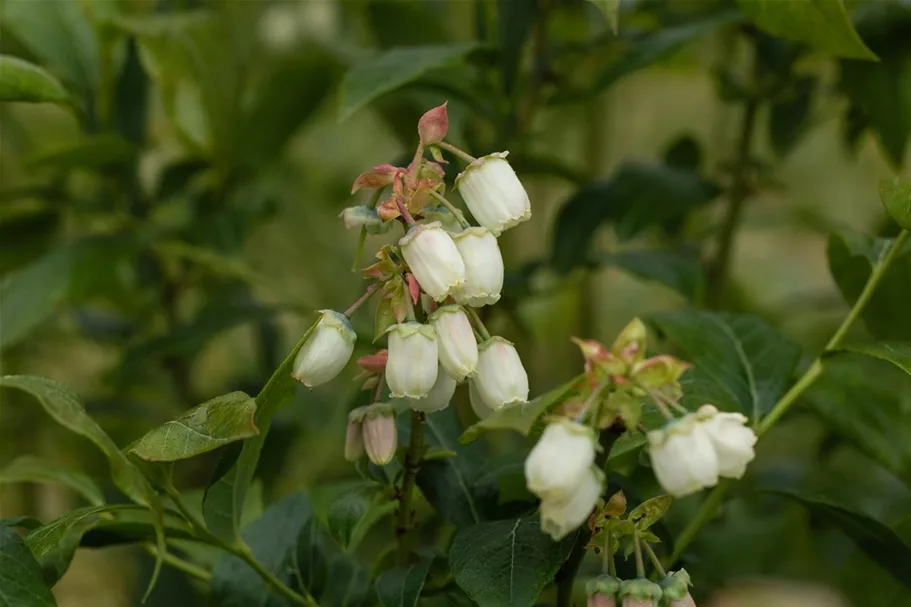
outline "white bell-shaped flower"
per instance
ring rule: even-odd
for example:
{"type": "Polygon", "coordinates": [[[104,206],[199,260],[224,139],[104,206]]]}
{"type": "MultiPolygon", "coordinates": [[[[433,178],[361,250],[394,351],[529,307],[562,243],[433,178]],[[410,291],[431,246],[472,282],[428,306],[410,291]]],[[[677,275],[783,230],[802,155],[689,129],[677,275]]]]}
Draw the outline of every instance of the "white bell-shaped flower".
{"type": "Polygon", "coordinates": [[[436,381],[430,391],[423,398],[413,399],[409,399],[409,403],[412,409],[427,413],[438,411],[444,409],[451,401],[458,383],[441,367],[438,371],[436,381]]]}
{"type": "Polygon", "coordinates": [[[419,399],[425,397],[435,385],[438,373],[438,360],[436,332],[431,326],[411,321],[394,325],[387,329],[388,337],[388,356],[385,371],[385,378],[393,398],[408,398],[419,399]]]}
{"type": "Polygon", "coordinates": [[[718,482],[719,467],[718,460],[711,438],[695,415],[691,414],[681,419],[670,422],[662,429],[648,432],[649,450],[653,469],[660,484],[666,492],[676,497],[680,497],[714,485],[718,482]]]}
{"type": "Polygon", "coordinates": [[[710,438],[718,459],[719,476],[740,479],[744,474],[748,463],[754,459],[755,455],[754,446],[757,440],[755,432],[746,424],[748,420],[745,416],[739,413],[727,413],[719,412],[715,406],[706,404],[699,408],[696,415],[705,431],[710,438]]]}
{"type": "Polygon", "coordinates": [[[529,454],[525,462],[525,473],[527,488],[542,499],[564,499],[574,491],[593,464],[595,457],[595,438],[591,428],[565,418],[548,424],[537,443],[529,454]]]}
{"type": "Polygon", "coordinates": [[[485,403],[477,387],[475,380],[468,380],[469,392],[469,401],[472,409],[478,417],[479,419],[484,420],[491,416],[496,411],[485,403]]]}
{"type": "Polygon", "coordinates": [[[493,410],[497,410],[508,404],[527,402],[529,390],[528,377],[513,343],[496,336],[479,345],[479,358],[476,376],[474,380],[479,393],[485,404],[493,410]]]}
{"type": "Polygon", "coordinates": [[[543,532],[551,536],[554,540],[558,541],[585,523],[596,504],[601,494],[603,485],[603,474],[594,467],[590,467],[581,478],[578,485],[570,492],[559,498],[546,498],[542,500],[540,508],[541,527],[543,532]]]}
{"type": "Polygon", "coordinates": [[[369,412],[365,417],[362,424],[364,448],[370,461],[377,465],[384,465],[390,462],[395,454],[397,446],[397,431],[394,412],[391,408],[387,409],[383,407],[369,412]]]}
{"type": "Polygon", "coordinates": [[[442,301],[465,282],[465,265],[457,248],[450,235],[444,230],[438,221],[411,227],[405,236],[400,239],[399,244],[403,257],[423,290],[437,302],[442,301]]]}
{"type": "Polygon", "coordinates": [[[443,369],[457,381],[461,381],[468,377],[474,376],[479,356],[478,345],[469,320],[465,312],[459,305],[449,305],[438,308],[430,315],[428,322],[435,330],[437,334],[438,356],[443,369]]]}
{"type": "Polygon", "coordinates": [[[504,278],[504,264],[497,240],[489,229],[481,227],[471,227],[452,236],[465,265],[466,275],[465,283],[453,291],[453,296],[457,302],[477,307],[494,304],[500,299],[504,278]]]}
{"type": "Polygon", "coordinates": [[[291,376],[311,388],[330,381],[342,371],[351,357],[356,340],[356,334],[345,315],[332,310],[320,310],[321,316],[316,326],[299,350],[294,361],[291,376]]]}
{"type": "Polygon", "coordinates": [[[470,211],[480,225],[490,230],[495,236],[499,236],[501,232],[531,217],[530,201],[523,185],[506,159],[508,152],[497,152],[478,159],[470,164],[456,179],[455,184],[470,211]]]}

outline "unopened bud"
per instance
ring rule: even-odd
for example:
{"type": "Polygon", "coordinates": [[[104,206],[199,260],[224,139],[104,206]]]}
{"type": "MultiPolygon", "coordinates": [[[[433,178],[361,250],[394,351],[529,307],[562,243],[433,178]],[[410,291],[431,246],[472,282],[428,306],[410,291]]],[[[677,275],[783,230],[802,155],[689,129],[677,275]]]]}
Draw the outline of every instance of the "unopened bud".
{"type": "Polygon", "coordinates": [[[685,570],[681,570],[670,574],[659,582],[662,589],[663,603],[671,607],[695,607],[695,603],[692,598],[689,592],[690,580],[689,576],[685,570]]]}
{"type": "Polygon", "coordinates": [[[333,379],[343,370],[351,356],[356,340],[356,335],[345,315],[332,310],[322,310],[320,319],[308,338],[298,351],[293,364],[292,377],[311,388],[325,383],[333,379]]]}
{"type": "Polygon", "coordinates": [[[612,346],[612,352],[621,358],[628,364],[633,364],[641,361],[644,357],[646,349],[647,329],[643,322],[638,318],[634,318],[619,334],[612,346]]]}
{"type": "Polygon", "coordinates": [[[497,410],[508,404],[527,402],[529,390],[528,377],[517,351],[512,343],[500,337],[493,337],[479,345],[479,358],[475,380],[478,391],[485,404],[492,409],[497,410]]]}
{"type": "Polygon", "coordinates": [[[438,302],[444,300],[455,289],[465,283],[465,266],[460,254],[450,235],[444,230],[438,221],[426,224],[413,226],[399,242],[403,257],[423,290],[438,302]]]}
{"type": "Polygon", "coordinates": [[[497,240],[491,231],[482,227],[472,227],[452,236],[465,265],[465,283],[454,290],[453,295],[457,302],[475,307],[494,304],[500,299],[504,278],[504,264],[497,240]]]}
{"type": "Polygon", "coordinates": [[[469,320],[465,312],[460,306],[448,305],[439,308],[429,316],[429,324],[436,330],[439,360],[444,370],[457,381],[461,381],[468,377],[474,377],[479,356],[478,345],[469,320]]]}
{"type": "Polygon", "coordinates": [[[488,228],[496,237],[505,230],[531,218],[531,208],[529,199],[524,187],[506,159],[508,152],[499,152],[482,157],[471,163],[456,179],[455,185],[472,214],[482,227],[488,228]]]}
{"type": "Polygon", "coordinates": [[[662,596],[662,590],[659,585],[644,578],[639,578],[632,580],[624,580],[621,584],[619,596],[622,600],[622,607],[656,607],[662,596]]]}
{"type": "Polygon", "coordinates": [[[607,574],[603,574],[589,580],[586,585],[586,591],[588,596],[587,607],[616,607],[616,598],[621,586],[621,581],[607,574]]]}
{"type": "Polygon", "coordinates": [[[363,421],[363,438],[365,450],[370,461],[377,465],[384,465],[390,462],[394,456],[397,446],[397,431],[393,409],[383,406],[373,405],[363,421]]]}
{"type": "Polygon", "coordinates": [[[375,209],[365,205],[356,205],[343,210],[339,216],[343,219],[344,224],[347,229],[361,228],[365,228],[368,233],[373,234],[381,234],[389,231],[393,224],[392,222],[384,222],[380,217],[375,209]]]}
{"type": "Polygon", "coordinates": [[[363,455],[365,450],[363,435],[363,426],[360,411],[356,410],[349,415],[349,419],[346,431],[346,437],[344,449],[344,456],[347,461],[355,461],[363,455]]]}
{"type": "Polygon", "coordinates": [[[604,514],[610,517],[617,517],[621,516],[625,513],[627,506],[627,501],[625,495],[622,490],[613,494],[608,500],[604,509],[604,514]]]}
{"type": "Polygon", "coordinates": [[[447,109],[447,101],[442,104],[428,111],[420,118],[418,125],[418,131],[422,144],[430,146],[438,143],[444,139],[448,131],[449,123],[447,109]]]}
{"type": "Polygon", "coordinates": [[[388,357],[385,373],[386,381],[393,398],[407,397],[417,399],[425,397],[436,383],[438,371],[438,358],[436,333],[433,327],[412,321],[394,325],[388,329],[388,357]]]}
{"type": "Polygon", "coordinates": [[[442,367],[438,369],[436,381],[430,391],[423,398],[413,399],[409,399],[410,404],[412,409],[427,413],[443,410],[449,404],[452,399],[456,388],[457,382],[442,367]]]}

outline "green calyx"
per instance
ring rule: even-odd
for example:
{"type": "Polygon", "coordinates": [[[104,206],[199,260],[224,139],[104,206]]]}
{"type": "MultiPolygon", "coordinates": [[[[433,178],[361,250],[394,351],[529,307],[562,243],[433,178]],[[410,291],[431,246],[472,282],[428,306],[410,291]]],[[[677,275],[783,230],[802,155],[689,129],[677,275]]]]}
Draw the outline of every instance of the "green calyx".
{"type": "Polygon", "coordinates": [[[663,595],[663,590],[659,585],[644,578],[622,581],[619,596],[621,598],[630,597],[638,601],[657,600],[661,599],[663,595]]]}
{"type": "Polygon", "coordinates": [[[588,597],[600,593],[609,597],[616,597],[622,585],[622,581],[610,575],[604,574],[589,580],[586,584],[586,592],[588,597]]]}

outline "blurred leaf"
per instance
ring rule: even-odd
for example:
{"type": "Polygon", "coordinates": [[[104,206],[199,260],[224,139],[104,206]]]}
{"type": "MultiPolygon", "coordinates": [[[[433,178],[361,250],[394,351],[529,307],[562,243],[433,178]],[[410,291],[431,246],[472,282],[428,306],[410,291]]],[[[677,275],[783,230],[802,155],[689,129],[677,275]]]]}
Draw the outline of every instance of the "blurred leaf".
{"type": "Polygon", "coordinates": [[[456,533],[449,554],[451,570],[459,587],[467,593],[475,603],[489,607],[530,607],[535,604],[540,592],[550,582],[572,549],[577,533],[571,534],[557,544],[541,531],[539,518],[534,517],[487,522],[463,528],[456,533]]]}
{"type": "Polygon", "coordinates": [[[507,96],[511,95],[515,86],[516,78],[526,41],[534,23],[538,10],[538,0],[526,0],[522,2],[515,2],[511,0],[497,0],[497,19],[499,34],[500,56],[500,70],[503,82],[503,88],[507,96]]]}
{"type": "Polygon", "coordinates": [[[784,98],[777,100],[771,105],[769,120],[769,132],[772,148],[779,157],[784,157],[794,147],[809,125],[809,119],[816,83],[815,78],[807,77],[799,80],[794,86],[794,90],[784,98]]]}
{"type": "MultiPolygon", "coordinates": [[[[911,299],[911,243],[908,243],[886,271],[879,284],[864,308],[862,316],[865,325],[874,337],[884,340],[911,341],[911,316],[907,312],[907,303],[911,299]]],[[[892,240],[877,238],[846,232],[829,235],[827,251],[830,271],[843,296],[851,306],[857,301],[874,267],[890,247],[892,240]]]]}
{"type": "Polygon", "coordinates": [[[843,0],[806,0],[799,2],[783,2],[776,0],[737,0],[740,7],[747,16],[760,28],[778,36],[804,42],[820,50],[837,56],[856,59],[877,60],[877,56],[866,46],[852,24],[843,0]]]}
{"type": "Polygon", "coordinates": [[[873,560],[911,590],[911,570],[906,566],[911,561],[911,547],[906,543],[888,526],[866,514],[841,504],[835,503],[823,497],[788,489],[770,488],[769,491],[792,499],[802,504],[813,514],[839,529],[849,537],[873,560]]]}
{"type": "Polygon", "coordinates": [[[256,435],[258,430],[254,423],[256,404],[253,398],[242,392],[233,392],[212,399],[191,409],[176,419],[150,431],[131,446],[129,452],[147,461],[167,462],[190,458],[217,448],[229,443],[256,435]]]}
{"type": "Polygon", "coordinates": [[[146,140],[149,119],[150,81],[141,63],[139,56],[139,50],[135,39],[130,38],[126,44],[126,57],[116,79],[114,95],[113,122],[117,131],[123,138],[137,146],[143,145],[146,140]]]}
{"type": "Polygon", "coordinates": [[[77,88],[81,95],[90,97],[97,88],[100,80],[101,64],[98,43],[91,24],[87,19],[78,2],[45,2],[11,1],[4,4],[4,26],[38,58],[42,59],[52,70],[65,81],[77,88]]]}
{"type": "Polygon", "coordinates": [[[558,177],[574,184],[580,185],[587,181],[588,177],[583,169],[574,166],[555,156],[539,154],[517,153],[510,154],[509,161],[516,172],[524,176],[529,175],[537,175],[558,177]]]}
{"type": "Polygon", "coordinates": [[[56,607],[57,603],[49,588],[43,580],[40,567],[15,531],[6,526],[0,526],[0,562],[4,563],[0,570],[0,604],[4,607],[56,607]]]}
{"type": "Polygon", "coordinates": [[[411,0],[370,0],[365,7],[367,24],[379,47],[384,49],[396,47],[424,46],[451,42],[448,30],[446,17],[453,5],[445,3],[415,2],[411,0]]]}
{"type": "Polygon", "coordinates": [[[320,597],[320,605],[327,607],[366,607],[376,605],[376,597],[373,596],[369,570],[364,566],[346,554],[336,554],[331,557],[329,563],[327,587],[320,597]]]}
{"type": "Polygon", "coordinates": [[[406,567],[397,567],[383,571],[377,578],[375,584],[376,591],[380,604],[384,607],[415,607],[418,603],[423,587],[432,563],[432,559],[425,559],[420,562],[406,567]]]}
{"type": "Polygon", "coordinates": [[[327,514],[327,524],[331,534],[343,549],[348,552],[355,551],[365,535],[377,522],[397,509],[398,501],[392,499],[383,486],[371,481],[355,481],[351,487],[334,499],[327,514]]]}
{"type": "Polygon", "coordinates": [[[620,240],[630,239],[650,226],[681,219],[697,206],[710,202],[721,192],[718,186],[693,172],[662,165],[627,162],[619,167],[613,177],[605,181],[594,182],[582,187],[561,207],[554,232],[552,259],[558,269],[566,270],[584,262],[591,239],[597,228],[604,222],[612,222],[620,240]]]}
{"type": "Polygon", "coordinates": [[[332,541],[324,527],[317,521],[315,517],[311,517],[302,528],[297,540],[297,544],[294,561],[295,571],[301,585],[319,600],[326,587],[329,573],[329,559],[328,550],[332,541]]]}
{"type": "Polygon", "coordinates": [[[133,162],[137,154],[137,150],[134,145],[115,134],[103,134],[83,138],[51,149],[43,150],[27,159],[28,164],[35,168],[42,167],[49,167],[63,171],[67,171],[75,168],[102,169],[119,166],[126,166],[133,162]]]}
{"type": "Polygon", "coordinates": [[[18,211],[7,207],[6,213],[0,213],[0,241],[5,245],[0,256],[0,276],[34,261],[48,250],[56,241],[62,217],[61,209],[42,206],[26,206],[26,202],[18,211]]]}
{"type": "Polygon", "coordinates": [[[158,178],[156,189],[155,198],[162,201],[185,191],[196,176],[212,166],[206,159],[190,157],[178,160],[165,166],[158,178]]]}
{"type": "Polygon", "coordinates": [[[664,153],[663,158],[665,164],[670,167],[677,169],[692,171],[698,171],[702,164],[702,159],[703,153],[700,145],[694,137],[689,135],[682,135],[673,141],[668,147],[664,153]]]}
{"type": "Polygon", "coordinates": [[[633,509],[628,515],[628,519],[634,523],[637,529],[641,531],[647,529],[657,522],[661,520],[673,502],[673,497],[669,495],[661,495],[649,499],[643,502],[633,509]]]}
{"type": "Polygon", "coordinates": [[[890,362],[907,373],[911,375],[911,343],[893,342],[878,342],[880,343],[860,344],[851,344],[841,347],[840,350],[862,354],[890,362]]]}
{"type": "Polygon", "coordinates": [[[49,102],[60,102],[66,100],[68,96],[63,86],[57,79],[41,68],[26,61],[7,55],[0,55],[0,101],[49,102]]]}
{"type": "Polygon", "coordinates": [[[482,433],[494,430],[514,430],[526,436],[530,434],[538,418],[548,412],[554,407],[569,393],[582,376],[578,376],[556,388],[528,402],[505,406],[487,418],[476,423],[465,430],[459,438],[459,443],[468,443],[477,439],[482,433]]]}
{"type": "Polygon", "coordinates": [[[704,403],[715,404],[720,410],[740,411],[754,422],[770,410],[787,385],[800,355],[800,348],[757,317],[715,313],[692,310],[682,310],[651,315],[648,320],[661,332],[685,351],[686,358],[695,365],[681,379],[684,395],[684,403],[697,407],[704,403]]]}
{"type": "Polygon", "coordinates": [[[207,489],[203,503],[203,514],[210,531],[226,541],[233,541],[237,538],[238,528],[246,493],[252,481],[261,452],[274,414],[288,399],[294,391],[296,383],[291,376],[291,369],[298,350],[316,327],[315,321],[294,347],[257,396],[254,423],[259,430],[258,434],[244,441],[240,454],[228,469],[217,475],[207,489]]]}
{"type": "Polygon", "coordinates": [[[602,11],[611,29],[615,34],[618,32],[619,22],[619,18],[620,0],[589,0],[602,11]]]}
{"type": "Polygon", "coordinates": [[[15,516],[17,517],[0,518],[0,526],[9,527],[20,527],[30,531],[43,526],[43,523],[37,518],[29,516],[15,516]]]}
{"type": "MultiPolygon", "coordinates": [[[[303,493],[298,492],[285,497],[268,507],[262,517],[250,525],[243,533],[243,538],[255,558],[267,570],[288,586],[295,586],[294,565],[297,553],[298,537],[312,515],[310,503],[303,493]]],[[[213,571],[212,594],[215,603],[222,607],[248,607],[252,605],[286,605],[288,601],[278,596],[247,563],[235,556],[226,554],[221,558],[213,571]]]]}
{"type": "Polygon", "coordinates": [[[461,43],[452,45],[396,48],[356,64],[345,74],[340,85],[338,119],[343,121],[375,99],[413,81],[428,71],[457,63],[478,47],[473,43],[461,43]]]}
{"type": "Polygon", "coordinates": [[[692,302],[698,300],[703,287],[703,270],[698,256],[694,251],[682,249],[677,251],[665,250],[634,250],[597,254],[593,257],[600,263],[617,266],[640,278],[657,282],[679,293],[692,302]]]}
{"type": "Polygon", "coordinates": [[[903,229],[911,230],[911,180],[898,178],[888,180],[884,180],[880,182],[880,196],[886,210],[889,214],[903,229]]]}
{"type": "Polygon", "coordinates": [[[44,482],[59,483],[75,491],[93,505],[103,505],[105,501],[100,489],[93,480],[79,470],[62,468],[58,465],[31,455],[23,455],[18,457],[0,471],[0,483],[44,482]]]}

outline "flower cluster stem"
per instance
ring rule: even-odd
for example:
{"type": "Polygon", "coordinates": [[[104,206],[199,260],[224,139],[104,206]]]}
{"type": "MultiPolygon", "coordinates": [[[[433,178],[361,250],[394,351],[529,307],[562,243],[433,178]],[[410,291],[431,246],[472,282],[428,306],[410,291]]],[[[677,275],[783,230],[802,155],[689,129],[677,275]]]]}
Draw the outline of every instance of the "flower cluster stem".
{"type": "MultiPolygon", "coordinates": [[[[180,558],[170,553],[165,553],[160,555],[164,563],[205,583],[210,583],[212,579],[211,573],[195,564],[180,558]]],[[[159,553],[156,546],[151,543],[147,543],[142,545],[146,551],[153,556],[158,557],[159,553]]]]}
{"type": "Polygon", "coordinates": [[[645,578],[645,570],[642,552],[642,543],[637,532],[634,529],[633,535],[635,559],[637,578],[645,578]]]}
{"type": "MultiPolygon", "coordinates": [[[[889,249],[872,271],[860,295],[821,353],[786,394],[779,399],[772,409],[760,422],[757,429],[757,435],[761,436],[773,427],[777,422],[800,398],[804,393],[823,373],[825,356],[839,349],[844,339],[863,311],[891,264],[903,249],[909,237],[909,231],[903,230],[893,241],[889,249]]],[[[677,538],[674,549],[669,561],[672,566],[696,536],[698,532],[714,515],[721,503],[731,483],[723,479],[708,495],[698,511],[677,538]]]]}
{"type": "Polygon", "coordinates": [[[472,306],[463,306],[472,321],[484,340],[489,340],[492,336],[472,306]]]}
{"type": "Polygon", "coordinates": [[[375,283],[368,286],[364,294],[363,294],[344,311],[344,315],[349,318],[379,289],[380,283],[375,283]]]}
{"type": "Polygon", "coordinates": [[[466,152],[449,143],[445,141],[441,141],[436,145],[442,149],[446,150],[468,163],[471,163],[477,160],[477,159],[466,152]]]}
{"type": "Polygon", "coordinates": [[[423,435],[424,413],[417,411],[411,411],[411,427],[409,447],[405,461],[403,478],[399,498],[399,507],[395,530],[398,542],[398,559],[400,564],[407,564],[409,552],[405,537],[413,524],[412,509],[412,503],[413,491],[423,454],[423,435]]]}
{"type": "Polygon", "coordinates": [[[437,200],[447,209],[451,212],[463,229],[467,229],[471,227],[471,224],[465,219],[464,214],[447,199],[443,196],[434,190],[430,190],[430,195],[437,200]]]}
{"type": "Polygon", "coordinates": [[[667,573],[653,549],[647,541],[641,541],[642,547],[655,569],[661,577],[666,577],[667,573]]]}

